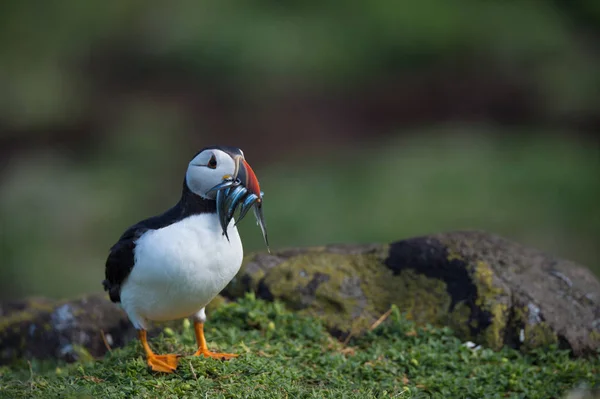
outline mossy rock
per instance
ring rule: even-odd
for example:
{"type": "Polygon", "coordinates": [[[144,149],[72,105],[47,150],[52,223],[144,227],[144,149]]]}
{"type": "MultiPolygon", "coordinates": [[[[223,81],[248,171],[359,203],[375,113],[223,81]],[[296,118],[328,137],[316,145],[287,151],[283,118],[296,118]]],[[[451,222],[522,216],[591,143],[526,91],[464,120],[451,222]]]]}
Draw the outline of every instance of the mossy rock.
{"type": "MultiPolygon", "coordinates": [[[[121,347],[131,340],[137,337],[137,333],[121,308],[108,300],[106,295],[91,295],[77,299],[56,301],[44,298],[32,298],[0,304],[0,365],[9,364],[20,359],[57,359],[69,362],[102,357],[111,348],[121,347]]],[[[183,324],[180,319],[169,322],[152,324],[149,334],[156,335],[167,327],[176,330],[180,330],[183,324]]],[[[206,308],[208,317],[215,308],[228,300],[218,295],[206,308]]]]}
{"type": "Polygon", "coordinates": [[[526,351],[553,345],[571,349],[574,355],[594,354],[600,347],[600,282],[589,270],[572,262],[560,259],[485,232],[467,231],[412,238],[387,245],[343,245],[285,250],[269,254],[260,253],[247,256],[240,272],[224,291],[225,297],[234,298],[250,290],[261,298],[270,300],[279,299],[298,312],[321,317],[333,334],[343,339],[350,334],[359,334],[367,328],[394,304],[409,318],[422,325],[449,326],[463,339],[475,342],[493,349],[499,349],[506,345],[526,351]]]}
{"type": "Polygon", "coordinates": [[[121,346],[135,336],[135,333],[122,313],[114,304],[100,296],[91,296],[68,301],[54,301],[36,298],[7,303],[0,305],[2,318],[0,320],[0,364],[8,364],[17,359],[30,358],[44,359],[49,358],[71,361],[102,355],[108,350],[105,341],[114,346],[121,346]]]}

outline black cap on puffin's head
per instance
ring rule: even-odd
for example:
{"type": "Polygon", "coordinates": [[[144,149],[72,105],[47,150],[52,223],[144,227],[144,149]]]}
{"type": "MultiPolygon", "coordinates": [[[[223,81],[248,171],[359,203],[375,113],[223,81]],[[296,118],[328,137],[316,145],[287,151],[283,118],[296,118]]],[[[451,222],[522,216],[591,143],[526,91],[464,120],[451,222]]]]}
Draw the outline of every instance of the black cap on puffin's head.
{"type": "Polygon", "coordinates": [[[188,164],[185,181],[188,188],[194,193],[204,198],[211,199],[215,199],[216,192],[210,190],[225,179],[239,179],[244,186],[252,193],[260,197],[260,186],[257,178],[253,170],[245,160],[243,151],[237,147],[225,146],[209,146],[199,151],[188,164]]]}

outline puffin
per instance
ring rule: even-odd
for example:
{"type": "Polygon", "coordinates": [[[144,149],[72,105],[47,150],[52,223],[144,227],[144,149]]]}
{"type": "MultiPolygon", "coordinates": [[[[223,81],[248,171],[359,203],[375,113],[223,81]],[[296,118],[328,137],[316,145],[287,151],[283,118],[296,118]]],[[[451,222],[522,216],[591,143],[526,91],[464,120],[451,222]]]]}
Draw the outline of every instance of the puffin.
{"type": "MultiPolygon", "coordinates": [[[[253,170],[247,162],[241,149],[228,146],[212,146],[201,149],[188,163],[180,199],[175,205],[161,214],[144,219],[127,228],[110,250],[105,265],[105,278],[102,283],[111,301],[120,305],[138,333],[148,366],[155,372],[171,373],[176,371],[179,354],[157,354],[152,351],[147,338],[148,322],[159,322],[192,317],[198,350],[193,355],[224,360],[235,358],[237,354],[212,352],[208,348],[204,333],[204,324],[207,319],[205,306],[220,293],[239,271],[243,258],[243,246],[232,212],[222,208],[225,202],[235,210],[236,205],[224,193],[235,185],[237,192],[243,191],[250,200],[244,201],[246,207],[254,205],[257,219],[268,247],[262,212],[262,194],[258,180],[253,170]]],[[[235,198],[241,202],[240,195],[235,198]]]]}

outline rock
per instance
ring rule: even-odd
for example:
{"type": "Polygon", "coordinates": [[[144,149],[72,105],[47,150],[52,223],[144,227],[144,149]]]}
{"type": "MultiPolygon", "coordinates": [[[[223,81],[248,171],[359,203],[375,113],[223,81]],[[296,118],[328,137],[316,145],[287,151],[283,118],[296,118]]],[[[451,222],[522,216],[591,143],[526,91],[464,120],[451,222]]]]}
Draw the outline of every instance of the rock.
{"type": "Polygon", "coordinates": [[[70,301],[53,301],[42,298],[37,298],[7,303],[0,305],[0,364],[7,364],[17,359],[26,358],[47,359],[51,358],[71,361],[102,356],[107,350],[102,333],[109,345],[117,347],[123,345],[134,337],[136,333],[121,310],[103,296],[90,296],[70,301]]]}
{"type": "MultiPolygon", "coordinates": [[[[224,300],[237,298],[249,291],[266,300],[279,299],[296,311],[323,319],[330,332],[341,339],[364,331],[394,304],[409,318],[422,325],[450,326],[461,339],[497,350],[505,345],[525,351],[553,344],[569,349],[577,356],[593,354],[600,348],[600,282],[588,269],[569,261],[562,260],[484,232],[453,232],[403,240],[387,245],[340,245],[284,250],[272,254],[258,253],[247,256],[239,274],[209,306],[208,312],[224,300]]],[[[108,351],[104,339],[113,348],[121,346],[135,338],[136,332],[121,309],[101,294],[68,301],[54,301],[42,298],[0,304],[0,364],[10,363],[16,359],[51,358],[69,361],[102,356],[108,351]]]]}
{"type": "Polygon", "coordinates": [[[506,345],[526,351],[552,344],[569,349],[577,356],[596,353],[600,345],[600,283],[591,271],[570,261],[559,259],[486,232],[466,231],[419,237],[395,242],[389,245],[340,245],[279,251],[272,254],[259,253],[247,258],[240,272],[222,294],[232,299],[248,291],[254,292],[258,297],[269,300],[279,299],[298,312],[321,317],[333,334],[343,339],[349,334],[360,334],[394,304],[409,318],[420,324],[452,327],[461,339],[497,349],[506,345]]]}
{"type": "MultiPolygon", "coordinates": [[[[91,295],[73,300],[54,301],[46,298],[31,298],[26,300],[0,303],[0,365],[9,364],[18,359],[56,359],[70,362],[103,357],[109,348],[120,348],[138,336],[136,331],[121,308],[107,299],[108,295],[91,295]]],[[[175,321],[153,324],[149,331],[150,335],[158,334],[164,327],[179,329],[182,324],[180,319],[175,321]]],[[[207,307],[207,314],[210,315],[215,307],[227,300],[221,296],[217,296],[207,307]]]]}

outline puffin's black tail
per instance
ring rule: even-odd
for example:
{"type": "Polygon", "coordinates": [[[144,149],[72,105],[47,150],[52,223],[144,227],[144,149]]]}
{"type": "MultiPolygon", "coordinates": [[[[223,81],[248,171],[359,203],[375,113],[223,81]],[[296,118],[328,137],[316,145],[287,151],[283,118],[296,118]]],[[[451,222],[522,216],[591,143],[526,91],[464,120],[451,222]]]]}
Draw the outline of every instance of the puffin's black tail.
{"type": "Polygon", "coordinates": [[[110,300],[115,303],[116,303],[120,302],[120,285],[118,284],[111,284],[111,282],[107,280],[103,280],[102,282],[105,292],[106,290],[109,294],[110,300]]]}

